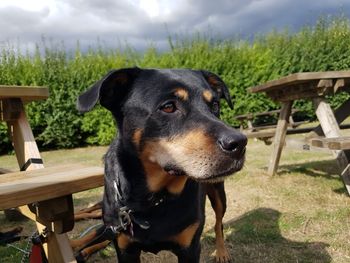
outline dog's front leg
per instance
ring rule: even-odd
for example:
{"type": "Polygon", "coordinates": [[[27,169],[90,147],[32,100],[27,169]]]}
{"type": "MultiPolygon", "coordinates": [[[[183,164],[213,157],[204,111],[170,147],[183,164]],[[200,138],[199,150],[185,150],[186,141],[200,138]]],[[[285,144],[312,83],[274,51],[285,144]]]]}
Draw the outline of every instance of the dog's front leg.
{"type": "Polygon", "coordinates": [[[178,263],[199,263],[200,261],[200,257],[201,249],[199,240],[193,240],[193,241],[192,245],[188,248],[182,248],[174,252],[178,258],[178,263]]]}
{"type": "Polygon", "coordinates": [[[141,250],[135,247],[134,248],[130,242],[129,244],[130,238],[124,234],[120,234],[114,243],[118,260],[118,263],[141,263],[140,258],[141,250]]]}

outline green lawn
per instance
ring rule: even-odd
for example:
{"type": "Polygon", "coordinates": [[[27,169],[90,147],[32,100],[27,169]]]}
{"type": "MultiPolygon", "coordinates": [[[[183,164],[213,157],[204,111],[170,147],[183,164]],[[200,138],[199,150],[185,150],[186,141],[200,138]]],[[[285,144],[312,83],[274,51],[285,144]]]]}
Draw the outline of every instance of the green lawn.
{"type": "MultiPolygon", "coordinates": [[[[251,140],[248,145],[247,160],[244,169],[226,181],[226,188],[228,207],[225,219],[225,231],[228,248],[236,262],[350,262],[350,200],[338,175],[336,163],[330,153],[298,151],[287,149],[283,151],[278,175],[271,177],[266,174],[266,168],[272,148],[259,141],[251,140]]],[[[102,165],[102,158],[107,147],[90,147],[70,150],[51,151],[42,153],[46,166],[52,166],[57,164],[82,162],[90,164],[102,165]]],[[[207,222],[202,237],[202,253],[201,262],[213,262],[212,254],[214,250],[214,214],[207,202],[207,222]]],[[[80,193],[75,195],[76,210],[93,203],[101,198],[102,188],[80,193]]],[[[20,262],[21,254],[12,248],[0,247],[0,262],[20,262]]],[[[149,254],[142,254],[143,262],[177,262],[174,256],[167,252],[163,252],[156,256],[149,254]]],[[[92,258],[90,262],[115,262],[113,248],[108,248],[92,258]]],[[[4,168],[17,169],[15,156],[0,156],[0,167],[4,168]]],[[[76,237],[86,228],[99,222],[93,221],[86,221],[78,224],[70,236],[76,237]]],[[[16,224],[6,220],[2,212],[0,212],[0,219],[1,231],[10,228],[16,224]]],[[[26,233],[31,233],[36,229],[32,223],[27,221],[18,223],[24,227],[26,233]]],[[[24,242],[18,245],[26,246],[24,242]]]]}

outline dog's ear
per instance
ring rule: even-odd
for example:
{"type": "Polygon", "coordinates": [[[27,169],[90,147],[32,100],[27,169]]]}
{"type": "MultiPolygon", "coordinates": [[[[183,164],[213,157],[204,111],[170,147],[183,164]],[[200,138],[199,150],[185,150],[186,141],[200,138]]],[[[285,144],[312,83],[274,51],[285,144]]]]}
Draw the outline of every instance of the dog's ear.
{"type": "Polygon", "coordinates": [[[124,97],[127,95],[134,80],[142,70],[136,67],[134,68],[128,68],[116,70],[111,71],[100,80],[93,85],[86,91],[79,96],[77,102],[77,109],[81,112],[86,112],[91,110],[99,100],[101,105],[109,110],[112,110],[119,106],[124,97]]]}
{"type": "Polygon", "coordinates": [[[230,108],[233,109],[233,105],[231,99],[228,88],[224,82],[220,77],[213,73],[208,71],[202,70],[201,71],[201,72],[204,77],[213,90],[217,93],[220,99],[223,98],[226,100],[230,108]]]}

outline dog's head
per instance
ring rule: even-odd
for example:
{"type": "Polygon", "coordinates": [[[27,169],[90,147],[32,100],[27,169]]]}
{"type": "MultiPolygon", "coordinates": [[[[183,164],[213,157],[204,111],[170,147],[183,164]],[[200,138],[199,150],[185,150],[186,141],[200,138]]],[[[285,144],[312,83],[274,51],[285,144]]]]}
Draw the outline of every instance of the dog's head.
{"type": "Polygon", "coordinates": [[[227,176],[241,169],[244,162],[245,148],[247,141],[246,137],[224,123],[219,119],[220,109],[219,100],[223,97],[232,108],[230,96],[227,88],[223,81],[215,74],[205,71],[174,69],[150,69],[128,68],[126,69],[114,70],[109,73],[78,98],[77,108],[82,112],[90,111],[97,102],[112,112],[117,122],[119,131],[119,138],[122,142],[123,150],[136,155],[141,160],[146,174],[155,178],[159,176],[188,176],[196,180],[206,182],[214,182],[221,181],[227,176]]]}

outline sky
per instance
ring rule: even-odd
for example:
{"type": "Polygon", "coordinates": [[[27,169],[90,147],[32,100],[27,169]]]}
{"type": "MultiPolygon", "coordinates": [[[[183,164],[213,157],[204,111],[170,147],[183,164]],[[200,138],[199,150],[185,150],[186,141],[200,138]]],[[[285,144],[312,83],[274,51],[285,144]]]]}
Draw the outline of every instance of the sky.
{"type": "Polygon", "coordinates": [[[19,46],[23,49],[33,50],[36,43],[40,43],[44,39],[58,43],[63,42],[67,49],[76,47],[78,39],[82,49],[99,44],[109,48],[118,48],[127,44],[138,50],[143,50],[152,45],[161,50],[168,49],[168,36],[192,36],[199,33],[222,39],[235,38],[239,37],[249,39],[256,34],[261,34],[275,30],[282,30],[286,28],[293,32],[297,30],[304,25],[313,25],[321,15],[343,14],[350,18],[350,0],[44,0],[0,0],[0,46],[19,46]]]}

